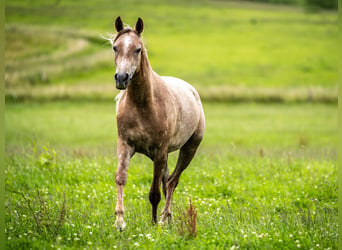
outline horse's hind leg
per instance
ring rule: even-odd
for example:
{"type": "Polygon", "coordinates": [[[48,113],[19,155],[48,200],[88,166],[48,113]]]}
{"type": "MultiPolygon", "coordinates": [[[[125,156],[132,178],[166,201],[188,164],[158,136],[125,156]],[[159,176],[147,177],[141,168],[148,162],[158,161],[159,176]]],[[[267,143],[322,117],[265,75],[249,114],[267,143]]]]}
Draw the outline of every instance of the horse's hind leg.
{"type": "Polygon", "coordinates": [[[162,187],[163,193],[166,199],[166,187],[169,176],[168,163],[168,161],[166,161],[166,165],[164,169],[163,170],[162,183],[162,187]]]}
{"type": "Polygon", "coordinates": [[[200,143],[202,139],[202,133],[194,134],[180,150],[180,151],[176,166],[172,174],[169,176],[166,187],[166,203],[164,208],[161,214],[161,218],[160,223],[164,223],[167,219],[171,219],[171,208],[172,196],[175,189],[178,183],[181,174],[187,167],[190,163],[193,158],[200,143]]]}

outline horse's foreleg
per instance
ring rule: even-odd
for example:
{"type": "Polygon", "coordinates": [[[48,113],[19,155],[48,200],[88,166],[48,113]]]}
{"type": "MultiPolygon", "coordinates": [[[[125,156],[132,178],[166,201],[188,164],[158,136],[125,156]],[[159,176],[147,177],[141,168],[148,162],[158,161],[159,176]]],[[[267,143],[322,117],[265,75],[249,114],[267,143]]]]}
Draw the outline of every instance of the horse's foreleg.
{"type": "Polygon", "coordinates": [[[127,179],[127,171],[131,157],[132,157],[134,152],[132,148],[127,145],[126,143],[119,139],[118,140],[117,150],[118,160],[118,167],[116,173],[115,179],[117,190],[117,202],[116,206],[115,211],[116,218],[115,227],[121,230],[124,230],[126,225],[123,219],[124,212],[123,197],[124,186],[125,186],[127,179]]]}
{"type": "Polygon", "coordinates": [[[149,199],[152,205],[152,218],[154,223],[157,223],[157,208],[159,203],[161,199],[161,196],[160,187],[162,179],[165,174],[165,172],[164,171],[167,165],[167,153],[165,153],[155,158],[153,162],[154,162],[154,166],[153,179],[149,194],[149,199]]]}

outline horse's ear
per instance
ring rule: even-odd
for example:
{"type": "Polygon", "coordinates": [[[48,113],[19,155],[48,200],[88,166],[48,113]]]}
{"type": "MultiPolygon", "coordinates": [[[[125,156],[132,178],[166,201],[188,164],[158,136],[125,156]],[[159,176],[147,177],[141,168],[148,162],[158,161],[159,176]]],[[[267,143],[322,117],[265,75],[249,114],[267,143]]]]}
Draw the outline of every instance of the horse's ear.
{"type": "Polygon", "coordinates": [[[143,31],[144,25],[143,23],[143,20],[139,17],[136,24],[135,29],[135,30],[139,36],[143,31]]]}
{"type": "Polygon", "coordinates": [[[118,16],[115,21],[115,27],[118,33],[119,32],[123,29],[123,23],[120,17],[121,16],[118,16]]]}

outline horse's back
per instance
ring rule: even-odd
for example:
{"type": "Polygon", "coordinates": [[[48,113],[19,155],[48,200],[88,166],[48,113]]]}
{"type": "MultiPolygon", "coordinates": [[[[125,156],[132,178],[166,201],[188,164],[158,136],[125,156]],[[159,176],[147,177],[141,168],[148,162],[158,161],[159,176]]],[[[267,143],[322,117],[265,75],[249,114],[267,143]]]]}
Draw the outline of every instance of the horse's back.
{"type": "Polygon", "coordinates": [[[201,101],[199,95],[193,86],[181,79],[169,76],[164,76],[160,77],[162,78],[170,92],[177,97],[180,101],[189,102],[194,102],[195,106],[201,108],[202,110],[202,106],[201,101]]]}

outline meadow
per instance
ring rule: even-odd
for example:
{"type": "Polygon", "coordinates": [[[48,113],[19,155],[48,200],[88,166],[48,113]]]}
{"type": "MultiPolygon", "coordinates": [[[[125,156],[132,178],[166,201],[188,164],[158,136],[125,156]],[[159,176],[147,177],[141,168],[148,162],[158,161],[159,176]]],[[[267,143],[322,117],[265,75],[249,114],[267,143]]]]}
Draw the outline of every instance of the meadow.
{"type": "MultiPolygon", "coordinates": [[[[6,185],[6,225],[7,245],[9,249],[28,248],[59,248],[63,249],[100,248],[185,249],[239,248],[278,249],[337,249],[337,221],[336,132],[337,126],[336,107],[324,104],[298,104],[294,105],[272,104],[236,104],[204,103],[207,122],[206,135],[197,155],[192,163],[182,176],[174,197],[174,221],[172,225],[161,228],[151,223],[151,207],[147,196],[152,179],[152,163],[145,157],[137,154],[131,162],[125,193],[126,221],[128,226],[124,233],[113,228],[116,191],[114,177],[116,168],[114,103],[78,103],[54,102],[43,104],[21,103],[8,105],[6,119],[7,134],[6,185]],[[183,214],[191,199],[198,212],[196,237],[192,237],[184,226],[183,214]]],[[[175,165],[177,154],[171,154],[169,161],[170,167],[175,165]]]]}
{"type": "MultiPolygon", "coordinates": [[[[337,249],[338,228],[337,189],[337,13],[333,11],[307,12],[300,7],[233,1],[146,1],[142,3],[133,0],[115,1],[24,1],[14,0],[6,3],[6,109],[5,113],[6,139],[5,179],[6,247],[12,249],[337,249]],[[115,88],[113,78],[115,69],[111,47],[104,38],[113,35],[113,20],[119,15],[132,26],[140,15],[145,23],[144,38],[152,67],[161,75],[172,75],[185,79],[198,89],[202,98],[206,119],[205,135],[196,157],[181,177],[173,199],[173,223],[162,227],[151,224],[151,206],[147,198],[152,179],[152,161],[141,155],[134,155],[128,171],[128,180],[125,190],[126,230],[121,232],[114,228],[115,216],[116,189],[114,180],[117,161],[116,152],[115,88]],[[197,210],[196,233],[190,229],[187,212],[190,202],[197,210]]],[[[172,153],[169,158],[170,172],[175,165],[178,153],[172,153]]],[[[158,216],[164,204],[163,198],[158,211],[158,216]]]]}

